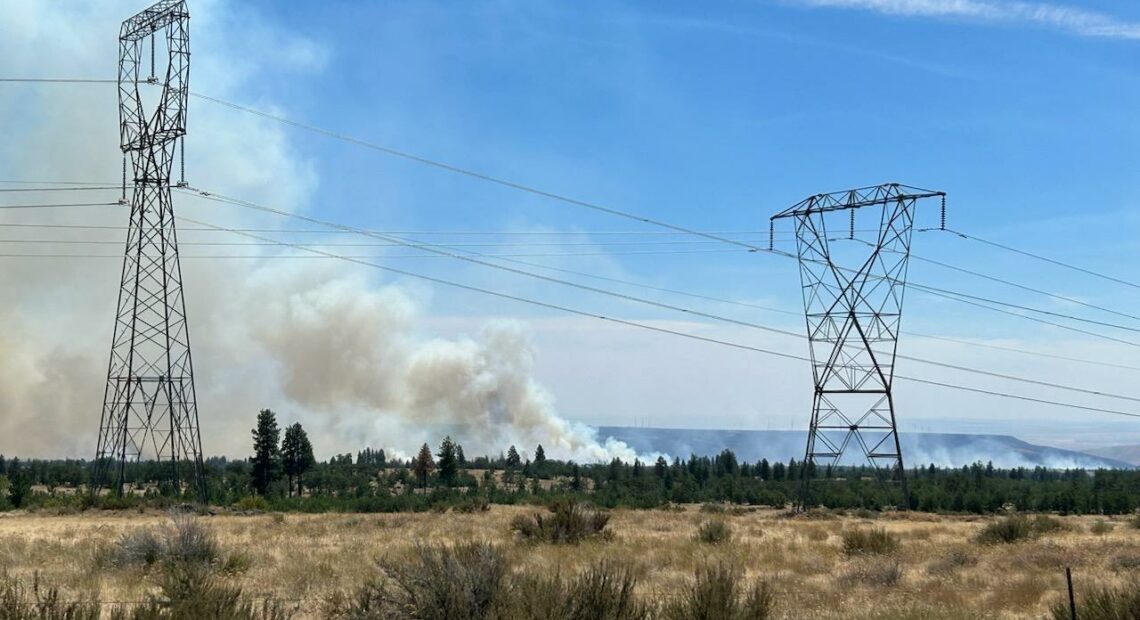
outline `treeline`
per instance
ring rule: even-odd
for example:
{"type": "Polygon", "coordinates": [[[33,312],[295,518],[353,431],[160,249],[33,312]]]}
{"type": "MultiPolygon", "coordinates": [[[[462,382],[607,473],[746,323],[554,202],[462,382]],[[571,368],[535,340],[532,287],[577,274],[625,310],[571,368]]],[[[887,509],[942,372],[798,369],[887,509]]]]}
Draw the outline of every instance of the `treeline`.
{"type": "MultiPolygon", "coordinates": [[[[306,433],[299,423],[288,427],[282,437],[274,412],[263,410],[252,433],[254,453],[248,460],[209,459],[204,463],[208,503],[269,510],[386,512],[455,508],[465,510],[497,503],[543,502],[570,496],[607,507],[653,508],[668,504],[728,502],[751,505],[783,506],[798,501],[805,476],[810,482],[810,504],[843,509],[901,507],[930,512],[991,513],[1004,509],[1082,514],[1122,514],[1140,510],[1140,471],[1027,468],[1002,469],[981,463],[955,468],[925,466],[908,470],[909,498],[904,501],[899,483],[884,479],[871,467],[804,467],[801,462],[741,462],[730,449],[712,457],[694,455],[686,459],[581,464],[547,458],[541,444],[533,449],[533,459],[523,458],[515,445],[496,456],[466,457],[461,444],[447,436],[434,450],[425,443],[412,459],[394,459],[371,447],[316,462],[306,433]]],[[[7,460],[0,456],[0,509],[102,505],[110,507],[132,505],[139,502],[185,501],[193,497],[189,489],[177,490],[152,483],[169,473],[156,463],[135,463],[126,467],[126,479],[145,491],[123,498],[94,498],[83,490],[90,484],[91,463],[83,460],[7,460]]]]}

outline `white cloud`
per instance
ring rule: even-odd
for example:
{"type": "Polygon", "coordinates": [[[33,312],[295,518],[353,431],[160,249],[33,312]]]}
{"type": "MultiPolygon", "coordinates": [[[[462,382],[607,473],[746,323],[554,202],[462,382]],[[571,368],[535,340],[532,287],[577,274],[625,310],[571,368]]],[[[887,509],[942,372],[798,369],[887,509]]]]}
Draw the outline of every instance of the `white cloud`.
{"type": "Polygon", "coordinates": [[[1128,21],[1104,13],[1054,4],[1023,2],[999,2],[991,0],[791,0],[795,4],[816,7],[851,9],[872,11],[891,15],[961,19],[1000,23],[1022,23],[1049,27],[1084,36],[1126,39],[1140,39],[1140,23],[1128,21]]]}

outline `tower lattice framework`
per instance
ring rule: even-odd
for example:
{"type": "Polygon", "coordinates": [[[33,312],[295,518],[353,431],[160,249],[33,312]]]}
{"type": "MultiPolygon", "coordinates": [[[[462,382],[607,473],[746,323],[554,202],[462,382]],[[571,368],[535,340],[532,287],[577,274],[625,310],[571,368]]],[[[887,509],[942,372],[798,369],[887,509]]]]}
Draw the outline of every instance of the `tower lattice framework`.
{"type": "MultiPolygon", "coordinates": [[[[189,15],[184,0],[163,0],[123,22],[120,34],[118,79],[121,149],[130,160],[133,177],[129,222],[98,442],[94,483],[98,487],[109,486],[118,494],[128,485],[126,464],[151,459],[161,464],[156,476],[178,492],[191,485],[200,496],[204,494],[201,441],[171,191],[172,164],[186,132],[189,68],[189,15]],[[165,73],[155,73],[156,51],[161,60],[165,56],[165,73]],[[149,54],[150,76],[139,79],[149,54]]],[[[124,195],[127,181],[124,161],[124,195]]]]}
{"type": "Polygon", "coordinates": [[[909,502],[903,457],[897,429],[895,404],[892,387],[916,204],[922,199],[941,197],[944,216],[945,194],[894,183],[812,196],[770,218],[773,224],[781,218],[793,218],[814,384],[813,403],[804,461],[801,506],[810,501],[810,473],[817,464],[836,466],[854,442],[881,479],[895,479],[901,487],[903,503],[909,502]],[[875,235],[872,240],[856,236],[856,231],[875,235]]]}

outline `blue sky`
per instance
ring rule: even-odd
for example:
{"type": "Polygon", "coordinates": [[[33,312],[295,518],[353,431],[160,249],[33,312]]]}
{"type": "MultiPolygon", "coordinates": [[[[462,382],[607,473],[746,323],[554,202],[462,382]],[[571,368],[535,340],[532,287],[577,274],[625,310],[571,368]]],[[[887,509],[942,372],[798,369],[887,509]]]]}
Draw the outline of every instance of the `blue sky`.
{"type": "MultiPolygon", "coordinates": [[[[893,181],[948,191],[950,227],[1135,281],[1138,184],[1140,6],[1090,1],[1078,6],[990,0],[802,0],[711,3],[549,2],[213,2],[193,3],[194,90],[535,187],[701,230],[766,231],[768,216],[814,193],[893,181]]],[[[386,230],[554,232],[583,246],[486,247],[485,252],[592,253],[526,258],[534,262],[795,311],[799,310],[798,272],[787,260],[700,242],[655,247],[702,252],[638,255],[599,232],[655,229],[280,126],[194,100],[187,144],[193,185],[353,225],[386,230]]],[[[807,366],[625,328],[370,272],[364,278],[370,288],[405,286],[421,310],[416,332],[424,338],[461,338],[489,319],[521,319],[534,340],[534,378],[551,392],[564,418],[590,423],[797,429],[806,424],[811,375],[807,366]]],[[[1140,442],[1135,421],[909,386],[900,391],[903,430],[988,430],[1070,445],[1140,442]]],[[[1137,350],[910,292],[903,329],[1131,365],[1137,350]]],[[[585,309],[801,354],[806,344],[440,259],[389,258],[385,264],[585,309]]],[[[915,238],[915,253],[1126,312],[1138,300],[1137,289],[1113,285],[936,232],[915,238]]],[[[1127,393],[1137,374],[917,340],[903,340],[901,351],[979,368],[1127,393]]],[[[916,262],[910,276],[917,282],[1138,327],[1140,321],[1097,312],[916,262]]],[[[802,331],[798,317],[612,285],[608,288],[764,324],[802,331]]],[[[1131,403],[1060,393],[899,363],[902,373],[1128,410],[1131,403]]],[[[64,37],[28,41],[52,59],[61,75],[102,75],[101,63],[72,61],[64,37]]],[[[202,260],[191,271],[209,281],[223,265],[202,260]]],[[[188,202],[181,212],[208,218],[213,207],[188,202]]],[[[935,226],[938,210],[931,202],[918,223],[935,226]]],[[[122,18],[96,10],[100,29],[122,18]]],[[[30,60],[17,66],[27,74],[45,70],[30,60]]],[[[113,159],[95,174],[115,176],[113,159]]],[[[766,244],[766,234],[734,235],[766,244]]],[[[188,279],[188,295],[208,287],[188,279]]],[[[622,242],[645,242],[650,236],[620,236],[622,242]]],[[[1129,330],[1095,329],[1130,339],[1129,330]]]]}

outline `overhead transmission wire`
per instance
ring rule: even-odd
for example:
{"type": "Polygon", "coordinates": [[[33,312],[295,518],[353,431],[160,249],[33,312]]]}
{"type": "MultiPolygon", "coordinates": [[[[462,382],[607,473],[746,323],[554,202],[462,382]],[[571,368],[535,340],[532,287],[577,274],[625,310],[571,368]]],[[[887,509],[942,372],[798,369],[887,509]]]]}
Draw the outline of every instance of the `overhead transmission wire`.
{"type": "Polygon", "coordinates": [[[33,204],[0,204],[0,209],[66,209],[66,207],[81,206],[122,206],[123,203],[117,202],[112,203],[55,203],[33,204]]]}
{"type": "MultiPolygon", "coordinates": [[[[790,253],[771,250],[758,245],[716,234],[685,227],[542,189],[386,146],[339,132],[327,129],[200,93],[190,92],[191,96],[240,111],[348,143],[444,170],[553,200],[664,228],[678,232],[694,235],[747,249],[751,252],[768,251],[776,254],[794,258],[790,253]]],[[[971,299],[1083,322],[1094,322],[1070,315],[1010,304],[996,300],[956,293],[912,283],[913,287],[933,295],[965,303],[969,302],[953,295],[960,295],[971,299]]],[[[0,82],[117,82],[114,80],[93,80],[6,78],[0,82]]],[[[1096,335],[1102,338],[1133,346],[1140,344],[1110,336],[1096,335]]],[[[1075,328],[1067,328],[1080,333],[1097,334],[1075,328]]],[[[1030,318],[1019,314],[1006,312],[1013,317],[1030,318]]],[[[1117,325],[1104,323],[1103,326],[1128,329],[1117,325]]],[[[1037,321],[1046,324],[1053,324],[1047,321],[1037,321]]]]}
{"type": "MultiPolygon", "coordinates": [[[[623,293],[490,262],[477,252],[469,251],[467,255],[454,252],[445,246],[387,235],[369,234],[353,227],[309,216],[289,212],[247,201],[228,197],[191,186],[179,190],[191,195],[226,204],[301,220],[313,224],[348,230],[357,230],[359,234],[385,239],[408,247],[431,252],[466,262],[581,290],[690,315],[800,339],[805,338],[802,334],[778,328],[647,299],[623,293]]],[[[982,370],[906,355],[897,355],[896,358],[963,372],[1108,398],[1140,402],[1140,397],[1129,396],[982,370]]],[[[297,243],[297,247],[306,248],[306,246],[297,243]]]]}
{"type": "MultiPolygon", "coordinates": [[[[672,230],[677,232],[694,235],[746,248],[752,252],[767,250],[756,245],[728,238],[721,235],[695,230],[549,191],[407,152],[331,130],[196,92],[190,92],[191,96],[307,131],[394,156],[557,201],[672,230]]],[[[954,293],[911,284],[917,288],[933,295],[1005,313],[1013,316],[1031,320],[1133,346],[1140,344],[990,307],[953,296],[954,293]]],[[[0,78],[0,82],[113,83],[117,80],[18,78],[0,78]]],[[[1139,286],[1131,283],[994,243],[988,242],[993,245],[1128,285],[1139,286]]],[[[959,232],[954,232],[958,235],[982,241],[959,232]]],[[[977,301],[1001,302],[974,297],[977,301]]],[[[776,254],[795,257],[785,252],[775,252],[776,254]]],[[[1062,317],[1072,319],[1076,317],[1058,314],[1062,317]]]]}
{"type": "MultiPolygon", "coordinates": [[[[699,231],[553,192],[415,154],[336,131],[298,121],[282,116],[201,93],[191,92],[191,96],[239,111],[358,146],[462,175],[558,201],[665,228],[683,233],[696,235],[758,251],[760,247],[721,236],[716,233],[699,231]]],[[[1140,289],[1138,284],[977,237],[953,230],[947,230],[955,235],[1104,279],[1140,289]]],[[[34,78],[0,78],[0,82],[59,83],[117,83],[116,79],[34,78]]]]}
{"type": "MultiPolygon", "coordinates": [[[[1140,283],[1133,282],[1070,263],[1020,249],[1004,244],[985,239],[977,236],[950,229],[944,231],[959,237],[1010,252],[1021,255],[1104,280],[1134,288],[1140,289],[1140,283]]],[[[921,232],[927,232],[924,228],[921,232]]]]}
{"type": "MultiPolygon", "coordinates": [[[[466,176],[573,205],[644,223],[710,239],[746,248],[751,252],[768,251],[768,249],[751,243],[685,227],[595,203],[540,189],[532,186],[418,155],[338,132],[214,97],[192,92],[192,96],[230,108],[362,147],[466,176]]],[[[1082,320],[1070,315],[1022,307],[1020,309],[1076,320],[1082,320]]],[[[947,292],[924,286],[929,294],[945,297],[947,292]]],[[[1108,337],[1112,340],[1136,346],[1140,344],[1108,337]]],[[[1103,324],[1109,327],[1128,329],[1114,324],[1103,324]]],[[[985,300],[991,303],[1008,305],[996,300],[985,300]]],[[[787,253],[774,252],[791,256],[787,253]]]]}
{"type": "MultiPolygon", "coordinates": [[[[263,241],[276,243],[281,246],[322,255],[412,278],[545,308],[651,331],[752,352],[793,360],[807,362],[812,360],[802,356],[681,331],[583,310],[560,304],[551,303],[471,285],[364,260],[341,256],[335,253],[274,239],[257,234],[245,232],[189,218],[180,218],[200,226],[206,226],[263,241]]],[[[896,374],[894,378],[906,381],[991,396],[1092,412],[1140,418],[1140,413],[1131,412],[1014,394],[992,390],[905,376],[896,374]]]]}
{"type": "MultiPolygon", "coordinates": [[[[1115,315],[1140,321],[1140,316],[1135,315],[1094,304],[1077,299],[1021,284],[1012,281],[988,274],[950,264],[945,262],[909,253],[911,259],[969,275],[1054,299],[1115,315]]],[[[1140,332],[1140,329],[1125,327],[1108,323],[1096,323],[1101,325],[1140,332]]],[[[856,237],[852,239],[875,248],[875,243],[856,237]]],[[[1034,309],[1035,312],[1046,312],[1041,310],[1034,309]]],[[[895,250],[894,253],[902,253],[895,250]]]]}

